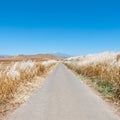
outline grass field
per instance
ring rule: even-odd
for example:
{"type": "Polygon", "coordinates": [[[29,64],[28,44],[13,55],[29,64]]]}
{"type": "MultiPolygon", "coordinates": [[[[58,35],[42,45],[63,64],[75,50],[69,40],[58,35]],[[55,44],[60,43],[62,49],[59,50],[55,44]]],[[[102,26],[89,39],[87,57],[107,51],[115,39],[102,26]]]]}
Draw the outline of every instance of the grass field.
{"type": "Polygon", "coordinates": [[[120,54],[118,53],[108,52],[104,52],[106,53],[95,54],[84,56],[70,58],[65,60],[65,64],[71,69],[75,71],[77,73],[84,76],[89,78],[97,90],[102,93],[106,96],[110,98],[110,99],[115,101],[116,103],[120,103],[120,54]]]}
{"type": "Polygon", "coordinates": [[[6,61],[8,62],[1,62],[0,65],[0,117],[2,120],[4,116],[9,112],[13,110],[23,102],[27,99],[30,93],[31,92],[37,87],[38,87],[43,80],[46,75],[56,63],[56,61],[51,61],[44,62],[44,64],[41,62],[37,62],[30,60],[31,61],[26,61],[12,62],[6,61]]]}

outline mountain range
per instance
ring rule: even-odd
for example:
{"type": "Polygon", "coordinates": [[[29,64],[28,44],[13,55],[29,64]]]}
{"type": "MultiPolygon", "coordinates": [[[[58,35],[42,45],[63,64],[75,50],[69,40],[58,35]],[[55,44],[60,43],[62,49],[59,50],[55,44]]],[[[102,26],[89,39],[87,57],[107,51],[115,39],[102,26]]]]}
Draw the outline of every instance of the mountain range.
{"type": "Polygon", "coordinates": [[[67,57],[71,57],[73,56],[65,53],[55,52],[57,53],[52,53],[53,55],[62,57],[69,58],[67,57]]]}

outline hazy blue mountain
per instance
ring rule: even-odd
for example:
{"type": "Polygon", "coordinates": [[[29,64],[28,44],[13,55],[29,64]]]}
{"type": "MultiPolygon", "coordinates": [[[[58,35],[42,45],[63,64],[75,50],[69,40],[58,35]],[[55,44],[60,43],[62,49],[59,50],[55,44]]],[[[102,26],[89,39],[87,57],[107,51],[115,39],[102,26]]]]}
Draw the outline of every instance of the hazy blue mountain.
{"type": "Polygon", "coordinates": [[[0,59],[1,58],[11,57],[9,55],[0,55],[0,59]]]}
{"type": "Polygon", "coordinates": [[[53,55],[63,57],[71,57],[73,56],[65,53],[55,52],[57,53],[53,53],[53,55]]]}

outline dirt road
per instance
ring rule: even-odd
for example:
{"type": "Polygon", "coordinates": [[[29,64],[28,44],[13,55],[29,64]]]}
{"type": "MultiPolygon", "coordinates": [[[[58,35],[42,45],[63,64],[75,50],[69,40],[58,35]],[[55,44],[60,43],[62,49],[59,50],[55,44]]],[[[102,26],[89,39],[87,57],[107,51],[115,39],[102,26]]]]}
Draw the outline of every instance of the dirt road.
{"type": "Polygon", "coordinates": [[[30,98],[28,102],[23,105],[13,113],[11,114],[10,119],[11,120],[120,120],[114,113],[111,107],[106,104],[103,100],[92,91],[89,87],[78,80],[77,77],[62,64],[60,63],[54,70],[47,78],[43,86],[35,92],[33,94],[30,98]]]}

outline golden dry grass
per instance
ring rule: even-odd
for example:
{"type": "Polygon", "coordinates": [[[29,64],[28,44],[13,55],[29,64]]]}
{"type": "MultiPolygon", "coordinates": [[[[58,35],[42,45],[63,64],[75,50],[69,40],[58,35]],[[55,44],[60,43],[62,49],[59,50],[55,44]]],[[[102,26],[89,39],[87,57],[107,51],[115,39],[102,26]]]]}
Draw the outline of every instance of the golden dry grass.
{"type": "MultiPolygon", "coordinates": [[[[101,87],[101,90],[109,94],[109,93],[112,94],[111,99],[117,99],[120,103],[119,99],[120,101],[120,54],[116,53],[101,53],[103,54],[90,55],[83,57],[85,58],[76,62],[76,57],[73,61],[73,59],[66,62],[66,64],[69,68],[73,70],[79,74],[89,77],[92,81],[97,83],[97,85],[101,87]]],[[[79,59],[82,58],[81,56],[79,59]]]]}
{"type": "MultiPolygon", "coordinates": [[[[25,97],[25,95],[23,96],[21,95],[29,93],[34,87],[35,86],[41,82],[41,78],[45,77],[45,76],[55,63],[54,64],[52,63],[46,66],[45,66],[38,62],[30,61],[22,61],[20,62],[13,62],[8,64],[4,66],[3,62],[0,66],[0,118],[3,119],[1,118],[7,114],[7,113],[15,108],[16,108],[16,103],[17,105],[22,104],[20,103],[24,101],[19,101],[19,98],[16,96],[20,96],[25,97]],[[31,86],[32,88],[30,88],[31,86]]],[[[24,98],[21,99],[24,100],[24,98]]]]}
{"type": "Polygon", "coordinates": [[[120,61],[120,54],[118,54],[116,58],[117,61],[120,61]]]}

